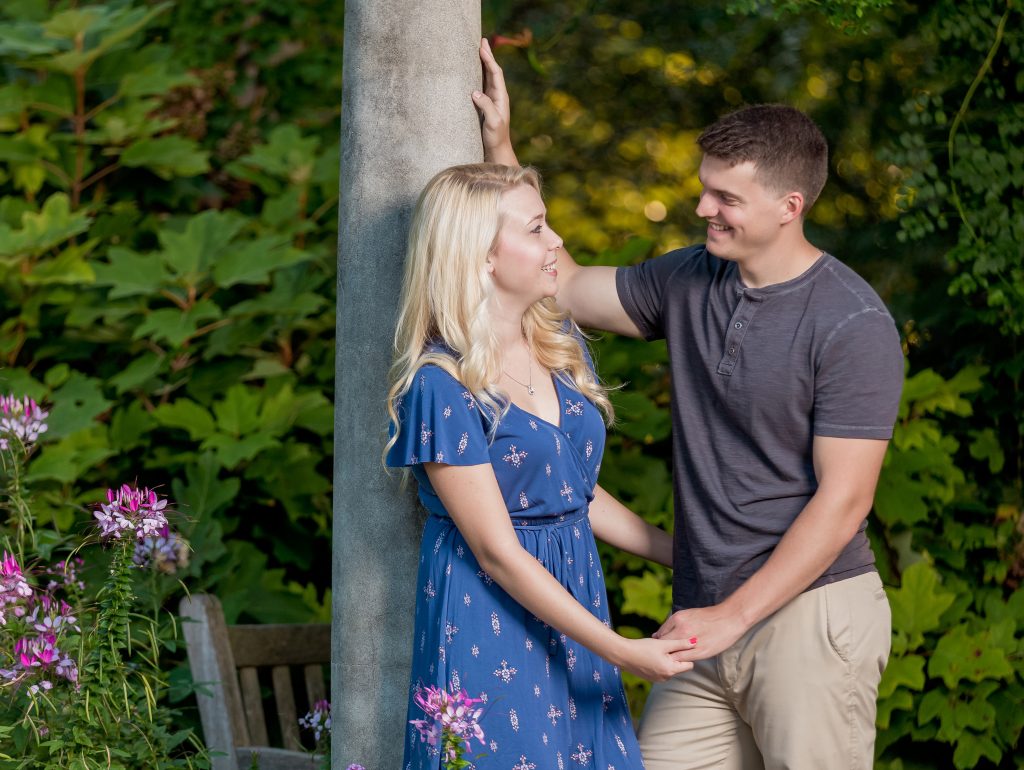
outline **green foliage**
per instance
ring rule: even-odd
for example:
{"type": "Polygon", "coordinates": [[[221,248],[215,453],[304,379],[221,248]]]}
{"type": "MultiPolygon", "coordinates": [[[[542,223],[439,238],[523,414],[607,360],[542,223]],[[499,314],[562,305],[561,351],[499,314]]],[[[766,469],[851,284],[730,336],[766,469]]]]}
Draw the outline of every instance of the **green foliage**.
{"type": "Polygon", "coordinates": [[[832,25],[850,33],[861,31],[871,18],[871,13],[892,5],[894,0],[732,0],[727,6],[730,13],[751,14],[760,10],[771,10],[777,19],[784,18],[789,15],[808,12],[808,6],[823,14],[832,25]]]}
{"type": "MultiPolygon", "coordinates": [[[[969,366],[947,381],[928,368],[907,379],[892,445],[881,475],[875,509],[876,544],[881,544],[880,567],[893,578],[900,575],[900,587],[887,589],[892,608],[894,633],[891,659],[880,686],[878,723],[880,728],[877,750],[883,762],[896,762],[896,757],[926,759],[942,755],[927,748],[930,743],[952,744],[954,768],[974,768],[982,757],[996,765],[1012,755],[1024,723],[1024,675],[1019,663],[1024,636],[1024,590],[1006,588],[1008,569],[1013,560],[1020,513],[978,505],[978,489],[963,470],[962,442],[943,428],[950,416],[969,417],[973,411],[968,396],[982,391],[989,369],[969,366]],[[996,715],[1012,704],[1011,712],[997,722],[996,715]]],[[[978,476],[1002,468],[1001,449],[994,449],[991,431],[968,431],[970,459],[989,461],[976,467],[978,476]]]]}
{"type": "Polygon", "coordinates": [[[893,159],[905,168],[905,215],[900,236],[904,241],[918,240],[938,231],[953,230],[954,245],[947,256],[955,272],[949,293],[972,298],[977,320],[1016,337],[1024,330],[1024,262],[1021,244],[1024,233],[1024,204],[1019,193],[1024,184],[1024,109],[1019,95],[1024,91],[1024,12],[1019,3],[978,2],[930,3],[926,22],[937,50],[929,62],[921,88],[902,106],[909,130],[903,133],[893,159]],[[931,149],[941,141],[944,152],[931,149]]]}
{"type": "MultiPolygon", "coordinates": [[[[220,594],[230,623],[242,615],[261,622],[328,620],[335,236],[342,5],[316,0],[288,6],[260,2],[229,8],[220,3],[113,0],[77,8],[44,0],[20,0],[0,6],[0,368],[0,393],[24,393],[53,405],[49,433],[18,483],[33,485],[33,523],[39,532],[73,533],[87,526],[96,491],[127,477],[172,491],[185,517],[181,530],[195,551],[178,575],[194,588],[220,594]],[[325,21],[291,27],[288,18],[325,21]],[[255,22],[282,15],[282,24],[255,22]]],[[[169,673],[144,701],[147,709],[188,698],[192,688],[168,623],[182,586],[172,579],[158,589],[135,589],[160,621],[157,636],[132,634],[132,649],[169,673]]],[[[91,714],[120,689],[107,680],[88,692],[91,714]]],[[[11,736],[24,745],[26,732],[11,736]]]]}
{"type": "MultiPolygon", "coordinates": [[[[189,535],[197,552],[190,568],[199,589],[237,592],[224,603],[231,619],[243,612],[263,620],[305,620],[326,615],[327,597],[333,307],[333,208],[337,199],[337,133],[280,121],[264,135],[259,114],[230,92],[225,68],[241,65],[232,32],[201,24],[201,34],[237,57],[219,68],[207,50],[186,50],[175,44],[200,32],[192,4],[114,2],[67,9],[27,0],[0,12],[1,55],[7,76],[0,90],[0,156],[6,164],[0,187],[0,390],[25,392],[54,404],[49,439],[27,471],[39,494],[40,518],[74,530],[83,515],[72,512],[85,491],[127,474],[172,483],[190,518],[189,535]],[[255,124],[230,142],[209,132],[210,123],[232,127],[244,119],[255,124]]],[[[303,66],[308,41],[294,40],[289,56],[275,62],[279,78],[303,66]]],[[[309,33],[321,42],[338,27],[309,33]]]]}

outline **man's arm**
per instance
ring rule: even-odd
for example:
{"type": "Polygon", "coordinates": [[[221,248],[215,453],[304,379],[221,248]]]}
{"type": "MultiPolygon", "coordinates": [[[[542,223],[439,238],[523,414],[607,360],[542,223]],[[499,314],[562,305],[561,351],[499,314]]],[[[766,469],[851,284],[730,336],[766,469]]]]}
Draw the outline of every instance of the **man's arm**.
{"type": "MultiPolygon", "coordinates": [[[[558,302],[581,326],[609,331],[635,337],[643,336],[624,310],[616,289],[615,268],[602,266],[579,266],[564,248],[558,252],[558,302]]],[[[484,70],[484,90],[473,92],[473,102],[482,115],[481,131],[486,161],[512,166],[519,165],[510,137],[510,102],[501,68],[496,61],[485,37],[480,43],[480,55],[484,70]]]]}
{"type": "Polygon", "coordinates": [[[472,99],[482,118],[481,131],[485,161],[515,167],[519,165],[510,137],[510,102],[502,71],[493,55],[486,38],[481,38],[479,53],[484,70],[484,83],[483,91],[473,91],[472,99]]]}
{"type": "Polygon", "coordinates": [[[653,636],[660,638],[698,638],[697,648],[678,657],[693,660],[713,657],[733,644],[750,628],[791,601],[823,574],[853,537],[870,510],[888,441],[815,436],[813,443],[813,460],[819,488],[782,538],[765,564],[722,603],[708,607],[678,611],[671,616],[653,636]]]}
{"type": "Polygon", "coordinates": [[[557,269],[558,275],[558,287],[557,302],[580,326],[608,331],[632,337],[642,337],[642,334],[625,310],[619,297],[616,285],[616,268],[608,266],[580,266],[563,247],[558,253],[557,269]]]}

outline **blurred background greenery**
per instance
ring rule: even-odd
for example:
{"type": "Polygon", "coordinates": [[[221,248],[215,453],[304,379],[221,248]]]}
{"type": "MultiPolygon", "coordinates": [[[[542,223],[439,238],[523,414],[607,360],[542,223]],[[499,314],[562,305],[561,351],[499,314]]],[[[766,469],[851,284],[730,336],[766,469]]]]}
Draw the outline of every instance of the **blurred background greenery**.
{"type": "MultiPolygon", "coordinates": [[[[786,102],[804,109],[822,126],[832,149],[830,182],[807,222],[811,239],[865,275],[890,306],[902,332],[909,368],[902,409],[871,521],[872,540],[894,609],[894,649],[880,697],[879,768],[1024,767],[1018,746],[1024,720],[1021,377],[1024,366],[1024,201],[1024,28],[1020,0],[820,0],[816,1],[484,0],[484,22],[509,81],[519,158],[543,172],[551,220],[579,260],[623,265],[699,239],[696,134],[723,112],[746,103],[786,102]]],[[[181,578],[222,597],[229,620],[290,621],[329,619],[334,294],[343,3],[329,0],[212,0],[73,2],[6,0],[0,17],[0,389],[54,403],[50,432],[29,473],[37,510],[54,531],[51,547],[89,518],[82,506],[107,486],[130,479],[163,488],[187,515],[194,556],[181,578]]],[[[594,343],[602,376],[624,387],[615,398],[621,422],[610,443],[601,482],[651,520],[670,527],[668,379],[664,346],[606,337],[594,343]]],[[[603,552],[617,624],[625,633],[650,633],[669,608],[668,572],[610,550],[603,552]]],[[[627,681],[635,707],[643,703],[644,683],[627,681]]],[[[186,674],[178,669],[176,699],[190,690],[186,674]]]]}

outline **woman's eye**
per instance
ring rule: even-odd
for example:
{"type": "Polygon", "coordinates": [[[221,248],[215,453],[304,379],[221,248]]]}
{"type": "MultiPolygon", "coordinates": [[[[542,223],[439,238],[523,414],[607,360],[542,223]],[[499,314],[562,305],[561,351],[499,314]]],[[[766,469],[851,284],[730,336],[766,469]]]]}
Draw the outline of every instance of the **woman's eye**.
{"type": "Polygon", "coordinates": [[[543,230],[543,225],[539,224],[533,228],[531,232],[534,234],[540,234],[543,230]]]}

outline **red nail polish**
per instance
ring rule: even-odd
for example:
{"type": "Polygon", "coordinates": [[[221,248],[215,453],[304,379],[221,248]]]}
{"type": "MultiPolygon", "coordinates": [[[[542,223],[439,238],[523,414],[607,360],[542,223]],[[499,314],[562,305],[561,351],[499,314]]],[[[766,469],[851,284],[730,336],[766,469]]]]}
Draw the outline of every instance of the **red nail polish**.
{"type": "Polygon", "coordinates": [[[697,637],[693,636],[695,637],[690,637],[690,639],[688,640],[690,644],[695,645],[697,644],[697,637]]]}

